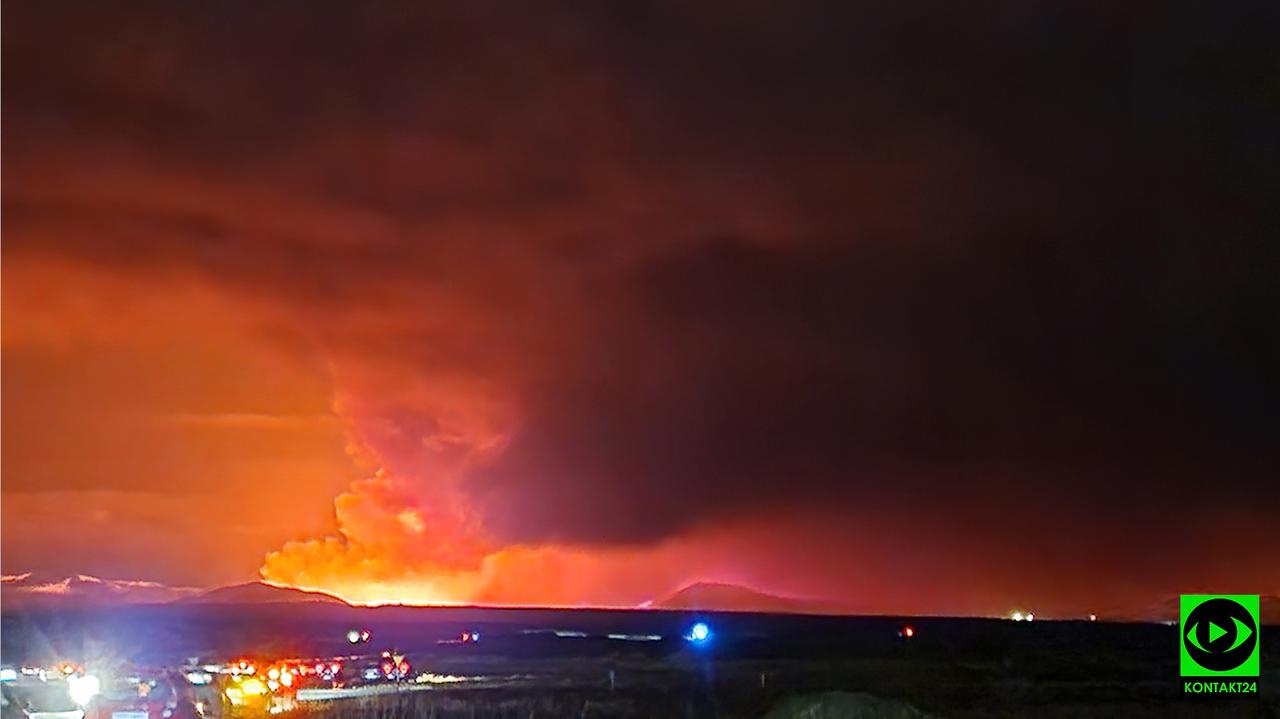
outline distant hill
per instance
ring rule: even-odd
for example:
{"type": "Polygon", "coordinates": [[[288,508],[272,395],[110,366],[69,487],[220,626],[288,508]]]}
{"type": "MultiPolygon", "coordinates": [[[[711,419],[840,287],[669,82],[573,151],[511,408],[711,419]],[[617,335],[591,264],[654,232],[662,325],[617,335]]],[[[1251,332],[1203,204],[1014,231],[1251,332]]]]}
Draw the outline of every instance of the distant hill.
{"type": "Polygon", "coordinates": [[[46,578],[28,574],[6,575],[0,587],[0,606],[7,610],[42,608],[71,608],[144,604],[181,603],[212,604],[249,604],[318,603],[348,605],[342,600],[329,594],[275,586],[260,582],[251,582],[212,589],[170,586],[154,582],[131,580],[105,579],[82,574],[60,579],[46,578]]]}
{"type": "MultiPolygon", "coordinates": [[[[1119,617],[1123,619],[1134,619],[1144,621],[1156,621],[1175,622],[1179,621],[1180,603],[1180,597],[1174,596],[1163,601],[1144,612],[1137,613],[1133,616],[1119,617]]],[[[1260,615],[1261,623],[1265,625],[1280,625],[1280,596],[1270,595],[1261,595],[1260,600],[1260,615]]]]}
{"type": "Polygon", "coordinates": [[[831,603],[818,600],[777,596],[764,593],[745,587],[729,584],[704,582],[690,585],[669,596],[652,602],[648,606],[655,609],[727,611],[740,612],[810,614],[831,614],[840,613],[840,608],[831,603]]]}
{"type": "Polygon", "coordinates": [[[261,582],[249,582],[245,583],[221,587],[180,599],[182,603],[226,604],[258,604],[281,603],[325,603],[347,605],[342,599],[326,593],[272,585],[261,582]]]}
{"type": "Polygon", "coordinates": [[[49,608],[66,608],[86,606],[104,606],[128,604],[153,604],[170,602],[195,595],[203,591],[197,588],[171,586],[149,581],[106,579],[83,574],[57,579],[40,577],[28,573],[19,575],[6,575],[0,587],[0,601],[5,609],[49,608]]]}

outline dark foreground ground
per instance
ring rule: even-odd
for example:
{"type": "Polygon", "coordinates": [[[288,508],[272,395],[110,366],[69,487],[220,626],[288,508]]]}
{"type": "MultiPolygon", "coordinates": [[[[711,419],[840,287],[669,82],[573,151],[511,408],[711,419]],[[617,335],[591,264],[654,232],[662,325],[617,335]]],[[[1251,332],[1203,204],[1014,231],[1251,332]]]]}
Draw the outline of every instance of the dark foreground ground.
{"type": "Polygon", "coordinates": [[[392,647],[407,654],[418,670],[470,678],[474,681],[369,698],[304,705],[297,716],[349,719],[592,717],[807,717],[1122,717],[1280,717],[1280,630],[1263,628],[1261,695],[1250,699],[1184,698],[1178,672],[1177,629],[1165,625],[957,619],[848,618],[636,612],[306,607],[280,605],[251,607],[216,606],[135,608],[92,612],[62,611],[4,615],[2,641],[5,664],[34,663],[72,657],[84,662],[130,662],[157,667],[180,664],[188,656],[211,662],[244,656],[261,658],[350,654],[343,636],[351,626],[371,629],[370,652],[392,647]],[[680,636],[695,619],[707,620],[717,634],[709,646],[694,648],[680,636]],[[473,644],[440,644],[464,631],[479,631],[483,640],[473,644]],[[631,642],[607,634],[662,635],[661,641],[631,642]],[[917,631],[910,641],[898,635],[906,623],[917,631]]]}

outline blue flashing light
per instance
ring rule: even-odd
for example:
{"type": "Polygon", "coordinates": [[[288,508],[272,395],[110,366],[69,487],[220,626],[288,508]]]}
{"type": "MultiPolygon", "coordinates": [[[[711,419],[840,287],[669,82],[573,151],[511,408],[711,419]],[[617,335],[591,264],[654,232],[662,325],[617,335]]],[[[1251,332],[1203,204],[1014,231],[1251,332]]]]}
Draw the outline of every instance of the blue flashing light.
{"type": "Polygon", "coordinates": [[[697,622],[690,627],[689,631],[684,638],[688,641],[696,645],[704,645],[710,642],[713,636],[710,627],[704,622],[697,622]]]}

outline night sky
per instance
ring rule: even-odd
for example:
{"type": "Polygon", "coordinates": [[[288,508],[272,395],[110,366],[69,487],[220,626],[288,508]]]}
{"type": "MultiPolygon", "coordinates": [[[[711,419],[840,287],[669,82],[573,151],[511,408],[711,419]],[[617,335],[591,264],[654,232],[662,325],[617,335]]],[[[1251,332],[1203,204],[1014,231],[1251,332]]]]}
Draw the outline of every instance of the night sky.
{"type": "Polygon", "coordinates": [[[202,587],[259,578],[370,601],[633,605],[702,579],[827,600],[853,611],[1001,614],[1019,605],[1058,615],[1146,606],[1183,591],[1280,592],[1280,3],[1250,3],[683,3],[75,3],[6,1],[3,18],[3,572],[74,573],[202,587]]]}

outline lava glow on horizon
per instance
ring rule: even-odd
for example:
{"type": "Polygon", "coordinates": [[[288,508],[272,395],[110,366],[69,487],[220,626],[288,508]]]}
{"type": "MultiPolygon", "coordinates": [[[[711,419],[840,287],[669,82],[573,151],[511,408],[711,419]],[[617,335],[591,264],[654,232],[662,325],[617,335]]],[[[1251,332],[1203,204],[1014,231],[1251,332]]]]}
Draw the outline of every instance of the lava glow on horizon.
{"type": "Polygon", "coordinates": [[[1204,21],[1166,22],[1161,7],[936,4],[852,4],[829,16],[782,4],[764,13],[753,3],[657,3],[635,17],[598,2],[479,11],[467,0],[409,4],[320,3],[293,14],[263,3],[10,3],[4,10],[4,191],[0,305],[3,563],[5,600],[68,602],[77,592],[156,599],[251,580],[330,593],[356,604],[636,607],[700,582],[719,585],[698,598],[717,606],[870,613],[1004,616],[1017,603],[1045,617],[1082,616],[1100,607],[1143,616],[1182,587],[1280,587],[1272,507],[1280,505],[1280,385],[1273,252],[1276,169],[1267,51],[1194,29],[1226,26],[1225,5],[1202,3],[1204,21]],[[1198,84],[1227,74],[1238,83],[1218,93],[1198,84]],[[1252,502],[1203,502],[1205,489],[1252,502]]]}

